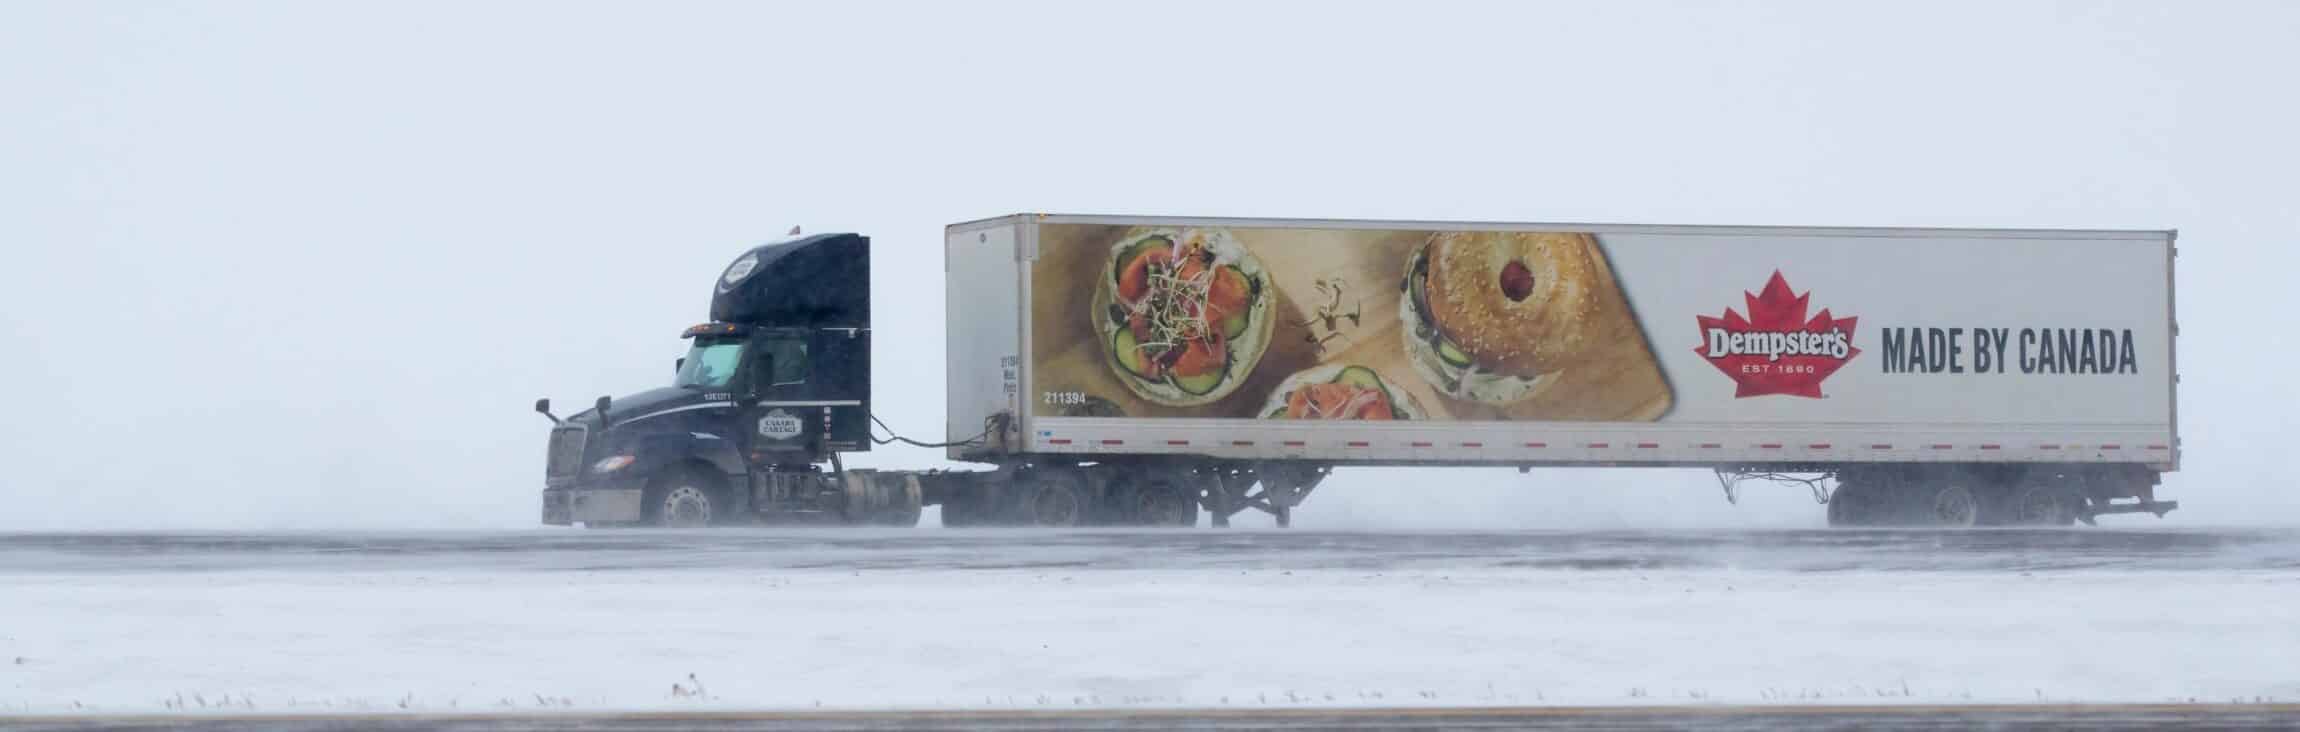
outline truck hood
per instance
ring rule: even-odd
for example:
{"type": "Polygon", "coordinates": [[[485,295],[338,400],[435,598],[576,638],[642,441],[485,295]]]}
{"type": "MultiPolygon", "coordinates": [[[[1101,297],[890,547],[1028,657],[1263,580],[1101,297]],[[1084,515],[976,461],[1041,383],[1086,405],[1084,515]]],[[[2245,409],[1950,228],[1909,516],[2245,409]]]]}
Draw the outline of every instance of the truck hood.
{"type": "MultiPolygon", "coordinates": [[[[609,408],[615,422],[619,424],[634,418],[681,406],[704,403],[703,390],[674,387],[663,387],[614,398],[609,408]]],[[[587,409],[569,417],[568,421],[576,421],[595,429],[598,423],[596,410],[587,409]]]]}

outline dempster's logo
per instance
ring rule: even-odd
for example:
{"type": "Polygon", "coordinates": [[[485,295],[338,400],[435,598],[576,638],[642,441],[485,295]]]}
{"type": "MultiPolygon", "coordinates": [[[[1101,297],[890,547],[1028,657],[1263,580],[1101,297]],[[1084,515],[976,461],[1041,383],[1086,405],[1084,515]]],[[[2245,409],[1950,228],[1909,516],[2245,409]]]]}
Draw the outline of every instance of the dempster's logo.
{"type": "Polygon", "coordinates": [[[1747,318],[1727,307],[1722,318],[1697,316],[1703,342],[1693,350],[1736,382],[1736,399],[1775,394],[1821,398],[1820,383],[1862,351],[1851,344],[1857,317],[1835,318],[1827,308],[1807,319],[1810,292],[1795,294],[1778,269],[1759,293],[1744,293],[1747,318]]]}

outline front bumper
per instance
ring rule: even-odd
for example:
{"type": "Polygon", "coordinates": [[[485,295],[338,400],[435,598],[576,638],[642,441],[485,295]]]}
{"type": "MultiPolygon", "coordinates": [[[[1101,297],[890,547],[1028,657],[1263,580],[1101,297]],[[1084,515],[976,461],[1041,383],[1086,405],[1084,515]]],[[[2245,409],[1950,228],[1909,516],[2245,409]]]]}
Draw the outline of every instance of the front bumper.
{"type": "Polygon", "coordinates": [[[637,481],[613,481],[600,484],[548,488],[542,493],[542,522],[551,525],[633,523],[642,520],[642,488],[637,481]]]}

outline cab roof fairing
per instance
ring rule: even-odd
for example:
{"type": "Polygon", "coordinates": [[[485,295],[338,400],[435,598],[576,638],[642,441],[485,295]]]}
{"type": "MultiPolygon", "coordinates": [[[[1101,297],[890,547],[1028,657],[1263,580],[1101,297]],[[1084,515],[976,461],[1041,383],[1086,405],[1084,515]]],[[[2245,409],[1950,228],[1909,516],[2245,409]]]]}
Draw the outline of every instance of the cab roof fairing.
{"type": "Polygon", "coordinates": [[[855,233],[824,233],[771,243],[749,249],[730,263],[716,280],[708,320],[719,324],[799,326],[866,329],[870,327],[869,238],[855,233]]]}

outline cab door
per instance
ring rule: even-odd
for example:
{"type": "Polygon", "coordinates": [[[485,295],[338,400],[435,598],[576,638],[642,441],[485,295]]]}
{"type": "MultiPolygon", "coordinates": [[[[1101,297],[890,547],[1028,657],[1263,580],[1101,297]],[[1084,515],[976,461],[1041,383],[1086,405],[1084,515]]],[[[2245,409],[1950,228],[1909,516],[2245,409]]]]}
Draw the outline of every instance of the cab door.
{"type": "Polygon", "coordinates": [[[770,465],[812,464],[824,458],[825,426],[822,410],[813,398],[813,366],[808,334],[802,331],[764,331],[753,336],[749,361],[749,397],[744,408],[746,452],[755,464],[770,465]]]}
{"type": "Polygon", "coordinates": [[[816,331],[810,356],[815,376],[810,383],[810,394],[825,407],[828,421],[826,440],[829,449],[844,452],[868,451],[872,445],[869,407],[871,390],[870,330],[866,328],[827,328],[816,331]]]}

